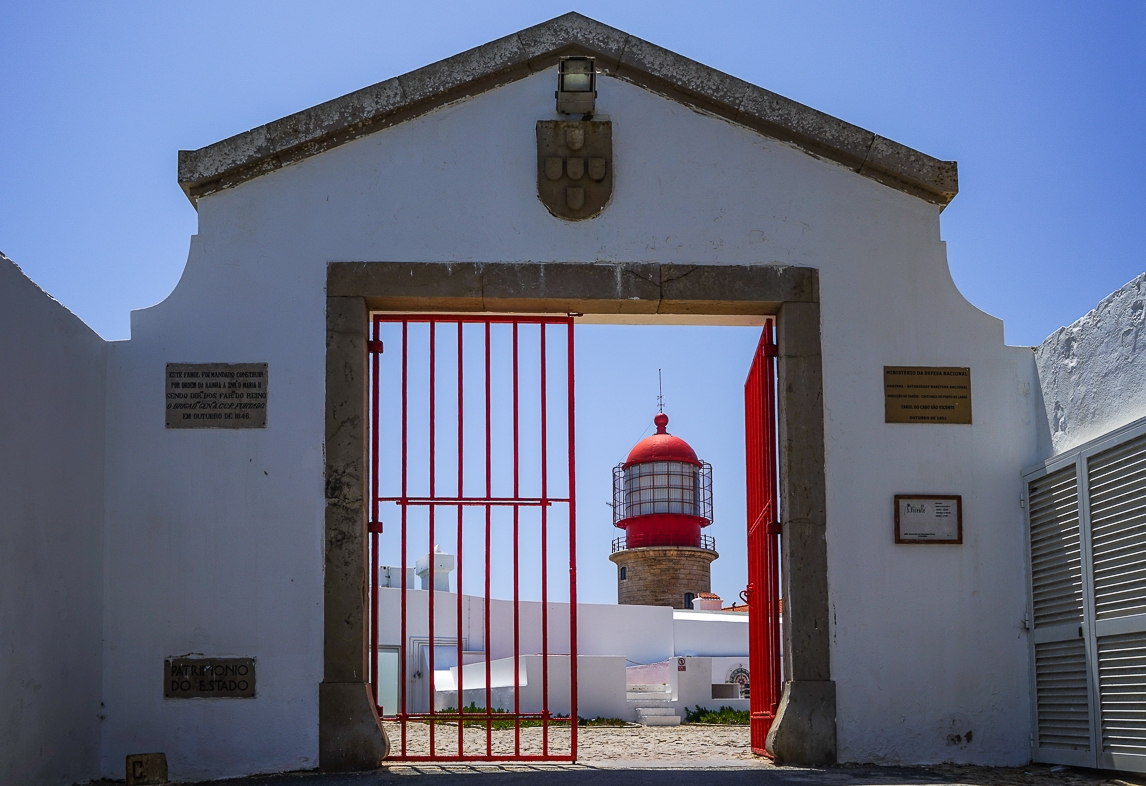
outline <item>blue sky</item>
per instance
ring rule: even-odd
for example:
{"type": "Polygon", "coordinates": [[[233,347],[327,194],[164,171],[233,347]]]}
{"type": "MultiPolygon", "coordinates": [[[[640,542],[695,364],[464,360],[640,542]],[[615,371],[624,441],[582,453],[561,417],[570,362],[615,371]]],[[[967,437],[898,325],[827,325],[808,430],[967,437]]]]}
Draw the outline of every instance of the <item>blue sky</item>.
{"type": "MultiPolygon", "coordinates": [[[[574,9],[695,59],[960,166],[961,192],[942,217],[954,279],[971,303],[1005,320],[1008,343],[1035,344],[1146,268],[1146,2],[806,2],[798,3],[562,2],[274,3],[28,3],[0,2],[0,247],[39,284],[108,339],[127,339],[129,311],[162,301],[181,275],[196,214],[176,184],[176,150],[194,149],[574,9]]],[[[580,401],[595,417],[582,439],[585,521],[591,542],[608,542],[607,471],[632,445],[655,410],[655,368],[666,367],[666,393],[673,427],[715,465],[718,544],[739,542],[732,528],[743,515],[742,433],[737,404],[755,335],[731,329],[711,354],[712,333],[643,331],[651,351],[632,364],[606,328],[583,331],[583,348],[628,371],[579,379],[580,401]],[[704,374],[694,371],[700,354],[710,356],[704,374]],[[591,508],[600,508],[601,524],[588,521],[591,508]]],[[[743,586],[741,556],[729,551],[729,570],[716,590],[730,599],[743,586]]],[[[597,558],[599,583],[611,586],[611,565],[597,558]]]]}
{"type": "Polygon", "coordinates": [[[573,9],[938,157],[959,160],[962,191],[943,216],[954,280],[973,304],[1004,319],[1009,343],[1034,344],[1143,270],[1146,235],[1146,6],[1143,2],[1047,3],[810,2],[792,3],[555,2],[419,3],[20,3],[4,0],[0,10],[0,247],[37,282],[109,339],[127,338],[129,310],[161,301],[179,278],[196,215],[175,182],[176,150],[199,147],[573,9]]]}

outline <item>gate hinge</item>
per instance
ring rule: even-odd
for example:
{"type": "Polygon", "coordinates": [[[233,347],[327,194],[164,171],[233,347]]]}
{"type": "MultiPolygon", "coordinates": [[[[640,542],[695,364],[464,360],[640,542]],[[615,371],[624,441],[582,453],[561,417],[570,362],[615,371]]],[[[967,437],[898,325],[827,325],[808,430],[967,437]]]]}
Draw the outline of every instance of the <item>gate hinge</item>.
{"type": "Polygon", "coordinates": [[[368,525],[368,532],[373,533],[379,533],[379,534],[383,532],[383,522],[369,522],[368,525]]]}
{"type": "Polygon", "coordinates": [[[380,340],[369,340],[367,343],[368,352],[376,354],[382,354],[384,350],[384,343],[380,340]]]}

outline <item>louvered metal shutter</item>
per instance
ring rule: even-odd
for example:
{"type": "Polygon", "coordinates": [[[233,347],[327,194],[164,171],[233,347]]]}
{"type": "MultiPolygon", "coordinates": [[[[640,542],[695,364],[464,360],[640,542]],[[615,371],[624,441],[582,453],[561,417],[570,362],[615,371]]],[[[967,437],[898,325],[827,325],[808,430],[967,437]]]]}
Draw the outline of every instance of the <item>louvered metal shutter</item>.
{"type": "Polygon", "coordinates": [[[1098,659],[1102,746],[1104,756],[1112,757],[1109,767],[1114,768],[1116,762],[1128,756],[1140,758],[1146,750],[1146,633],[1135,633],[1127,635],[1099,637],[1098,642],[1098,659]]]}
{"type": "Polygon", "coordinates": [[[1038,721],[1037,739],[1039,748],[1090,751],[1091,745],[1087,665],[1085,642],[1082,638],[1035,644],[1037,717],[1038,721]]]}
{"type": "Polygon", "coordinates": [[[1028,512],[1033,626],[1035,717],[1033,756],[1038,761],[1093,767],[1091,710],[1087,650],[1082,626],[1085,620],[1082,545],[1076,464],[1071,465],[1031,481],[1028,486],[1028,512]]]}
{"type": "Polygon", "coordinates": [[[1091,538],[1094,568],[1095,619],[1101,620],[1146,613],[1146,556],[1143,552],[1146,545],[1146,436],[1091,457],[1088,463],[1088,477],[1091,538]]]}
{"type": "Polygon", "coordinates": [[[1088,517],[1093,578],[1094,632],[1096,640],[1101,732],[1100,766],[1141,771],[1146,769],[1146,434],[1091,456],[1087,463],[1088,517]]]}
{"type": "Polygon", "coordinates": [[[1029,484],[1029,504],[1030,538],[1034,624],[1036,628],[1083,621],[1082,567],[1076,468],[1072,465],[1029,484]]]}

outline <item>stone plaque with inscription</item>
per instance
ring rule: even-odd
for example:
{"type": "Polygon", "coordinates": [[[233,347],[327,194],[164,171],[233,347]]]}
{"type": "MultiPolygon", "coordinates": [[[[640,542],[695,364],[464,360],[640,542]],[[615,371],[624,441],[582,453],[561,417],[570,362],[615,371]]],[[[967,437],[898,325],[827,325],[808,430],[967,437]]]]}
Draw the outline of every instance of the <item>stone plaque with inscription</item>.
{"type": "Polygon", "coordinates": [[[168,783],[168,768],[165,753],[145,753],[143,754],[132,754],[126,756],[126,786],[161,786],[168,783]]]}
{"type": "Polygon", "coordinates": [[[895,543],[919,543],[962,544],[961,495],[895,495],[895,543]]]}
{"type": "Polygon", "coordinates": [[[202,428],[266,428],[267,404],[268,363],[227,364],[223,363],[195,364],[171,364],[166,365],[166,429],[202,428]]]}
{"type": "Polygon", "coordinates": [[[182,698],[255,698],[255,660],[251,658],[226,658],[175,657],[164,660],[164,697],[173,699],[182,698]]]}
{"type": "Polygon", "coordinates": [[[970,369],[959,367],[892,367],[884,366],[885,423],[972,424],[970,375],[970,369]]]}

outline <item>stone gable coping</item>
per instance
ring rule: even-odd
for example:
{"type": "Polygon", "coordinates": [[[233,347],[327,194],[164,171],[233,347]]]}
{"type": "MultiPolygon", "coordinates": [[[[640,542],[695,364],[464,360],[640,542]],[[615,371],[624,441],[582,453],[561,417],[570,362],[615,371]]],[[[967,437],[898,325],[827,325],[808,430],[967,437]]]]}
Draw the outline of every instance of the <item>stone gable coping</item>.
{"type": "Polygon", "coordinates": [[[596,57],[599,71],[793,145],[811,155],[839,163],[861,175],[944,208],[958,192],[957,162],[937,159],[584,16],[571,12],[400,76],[372,85],[199,149],[178,153],[178,182],[193,204],[201,197],[241,183],[393,125],[554,66],[560,57],[577,54],[596,57]]]}

